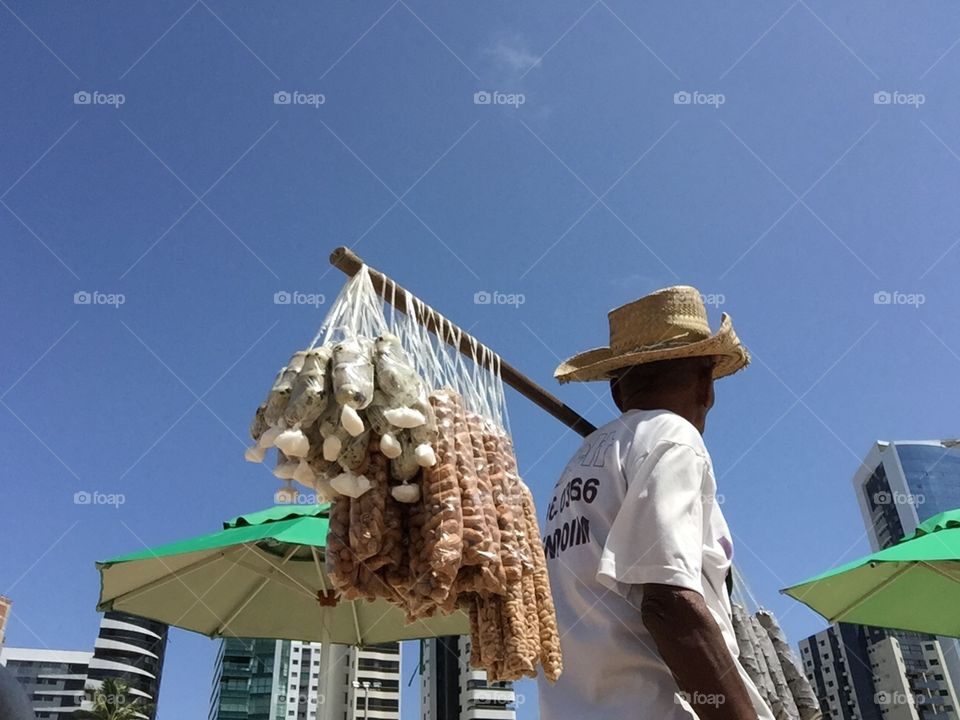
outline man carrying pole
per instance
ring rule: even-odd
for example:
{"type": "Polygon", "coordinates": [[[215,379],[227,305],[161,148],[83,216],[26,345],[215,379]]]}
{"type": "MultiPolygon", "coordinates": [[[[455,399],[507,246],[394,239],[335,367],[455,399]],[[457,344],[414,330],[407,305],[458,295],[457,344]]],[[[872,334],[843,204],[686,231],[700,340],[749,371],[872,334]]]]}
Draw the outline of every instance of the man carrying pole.
{"type": "Polygon", "coordinates": [[[609,312],[610,346],[578,354],[559,366],[554,374],[560,382],[607,380],[621,416],[587,436],[559,479],[547,511],[544,543],[558,619],[565,670],[554,687],[540,679],[540,708],[542,720],[605,718],[655,720],[772,720],[774,716],[739,663],[726,581],[733,554],[732,539],[718,503],[711,459],[702,439],[707,414],[714,403],[713,381],[742,369],[750,360],[725,313],[718,331],[711,333],[701,295],[694,287],[678,286],[661,290],[609,312]]]}

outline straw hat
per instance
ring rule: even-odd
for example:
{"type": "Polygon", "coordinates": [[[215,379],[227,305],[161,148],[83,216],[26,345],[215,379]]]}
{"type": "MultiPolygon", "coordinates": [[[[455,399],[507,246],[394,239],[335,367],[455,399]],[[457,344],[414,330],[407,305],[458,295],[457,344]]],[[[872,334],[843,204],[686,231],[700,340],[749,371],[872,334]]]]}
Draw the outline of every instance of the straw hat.
{"type": "Polygon", "coordinates": [[[717,363],[714,368],[714,378],[720,378],[734,373],[750,363],[749,353],[741,344],[728,315],[723,312],[719,329],[712,334],[702,296],[697,289],[689,286],[673,286],[655,292],[609,312],[610,346],[579,353],[559,365],[553,374],[560,382],[608,380],[613,371],[626,367],[656,361],[699,356],[717,356],[717,363]]]}

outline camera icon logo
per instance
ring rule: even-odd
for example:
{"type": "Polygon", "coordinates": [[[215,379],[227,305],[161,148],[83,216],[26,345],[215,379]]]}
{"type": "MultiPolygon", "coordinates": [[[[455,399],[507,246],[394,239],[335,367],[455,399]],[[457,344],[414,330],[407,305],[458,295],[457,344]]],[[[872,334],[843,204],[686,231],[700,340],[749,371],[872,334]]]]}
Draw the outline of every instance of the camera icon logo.
{"type": "Polygon", "coordinates": [[[73,494],[73,500],[74,504],[81,505],[87,505],[91,503],[92,497],[90,493],[86,491],[79,491],[73,494]]]}
{"type": "Polygon", "coordinates": [[[873,96],[873,101],[875,105],[887,105],[891,104],[892,100],[892,94],[888,91],[876,91],[873,96]]]}
{"type": "Polygon", "coordinates": [[[873,498],[876,505],[887,505],[891,503],[891,496],[889,492],[884,491],[880,491],[875,493],[873,498]]]}
{"type": "Polygon", "coordinates": [[[882,290],[876,292],[873,297],[874,304],[879,305],[887,305],[891,304],[892,300],[892,294],[888,291],[882,290]]]}
{"type": "Polygon", "coordinates": [[[275,105],[287,105],[291,104],[292,98],[291,93],[284,91],[276,91],[273,96],[273,101],[275,105]]]}
{"type": "Polygon", "coordinates": [[[79,91],[73,94],[73,100],[74,104],[79,105],[87,105],[91,104],[92,100],[91,94],[87,91],[79,91]]]}
{"type": "Polygon", "coordinates": [[[486,305],[491,304],[492,300],[492,296],[490,292],[486,291],[479,291],[474,294],[474,303],[478,305],[486,305]]]}
{"type": "Polygon", "coordinates": [[[679,91],[673,94],[673,101],[675,105],[687,105],[691,104],[692,100],[692,96],[690,92],[686,91],[679,91]]]}
{"type": "Polygon", "coordinates": [[[474,93],[473,100],[475,105],[488,105],[492,103],[492,94],[487,91],[478,91],[474,93]]]}
{"type": "Polygon", "coordinates": [[[91,304],[92,300],[92,294],[86,291],[77,291],[74,295],[73,302],[77,305],[87,305],[91,304]]]}
{"type": "Polygon", "coordinates": [[[281,305],[287,305],[291,304],[292,300],[292,295],[287,291],[278,291],[274,293],[274,304],[281,305]]]}

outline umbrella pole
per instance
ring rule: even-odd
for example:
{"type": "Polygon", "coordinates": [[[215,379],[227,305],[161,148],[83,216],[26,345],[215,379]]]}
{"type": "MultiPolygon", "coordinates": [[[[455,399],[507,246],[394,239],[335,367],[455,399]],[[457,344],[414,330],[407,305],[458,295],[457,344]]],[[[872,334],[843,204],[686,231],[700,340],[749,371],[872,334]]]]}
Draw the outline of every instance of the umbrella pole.
{"type": "Polygon", "coordinates": [[[363,642],[359,624],[358,616],[356,608],[356,600],[351,600],[350,603],[352,615],[354,623],[357,640],[357,646],[362,646],[363,642]]]}
{"type": "MultiPolygon", "coordinates": [[[[412,294],[413,300],[412,307],[408,306],[406,298],[408,291],[384,274],[367,266],[373,286],[385,301],[415,320],[440,339],[459,350],[464,356],[472,359],[483,351],[497,357],[503,382],[507,384],[580,435],[587,436],[597,428],[560,400],[509,364],[493,351],[412,294]]],[[[365,263],[360,257],[347,247],[339,247],[330,255],[330,263],[349,276],[355,275],[365,263]]]]}
{"type": "Polygon", "coordinates": [[[323,576],[323,572],[320,565],[319,554],[315,546],[311,546],[311,553],[317,573],[317,575],[321,590],[325,595],[328,591],[323,576]]]}

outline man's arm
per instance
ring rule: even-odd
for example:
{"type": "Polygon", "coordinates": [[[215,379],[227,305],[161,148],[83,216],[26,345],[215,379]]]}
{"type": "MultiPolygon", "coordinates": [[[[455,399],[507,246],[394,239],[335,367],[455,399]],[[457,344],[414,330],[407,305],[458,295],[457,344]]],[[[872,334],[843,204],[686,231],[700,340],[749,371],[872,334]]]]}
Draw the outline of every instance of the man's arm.
{"type": "Polygon", "coordinates": [[[656,643],[658,651],[692,706],[702,720],[756,720],[757,714],[737,667],[737,663],[728,650],[719,627],[711,615],[701,595],[695,591],[662,584],[644,584],[641,611],[642,620],[656,643]]]}

